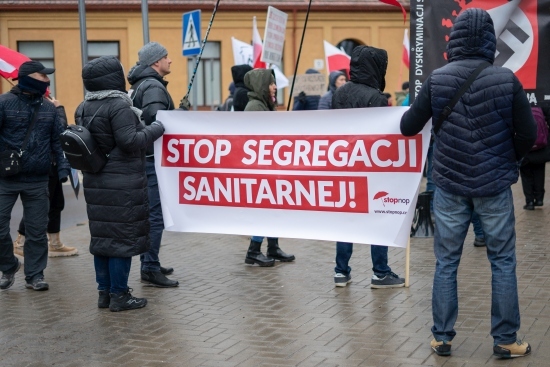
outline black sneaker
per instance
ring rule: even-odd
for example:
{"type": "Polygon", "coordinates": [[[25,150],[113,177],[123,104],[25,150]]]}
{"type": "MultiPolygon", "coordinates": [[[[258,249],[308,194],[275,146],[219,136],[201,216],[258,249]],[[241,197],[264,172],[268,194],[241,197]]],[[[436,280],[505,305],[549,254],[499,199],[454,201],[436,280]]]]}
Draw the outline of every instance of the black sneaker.
{"type": "Polygon", "coordinates": [[[535,208],[534,203],[529,203],[523,206],[524,211],[525,210],[535,210],[535,208]]]}
{"type": "Polygon", "coordinates": [[[13,284],[15,279],[15,275],[19,270],[21,266],[21,262],[16,258],[17,263],[13,271],[2,272],[2,276],[0,279],[0,289],[6,289],[10,288],[13,284]]]}
{"type": "Polygon", "coordinates": [[[378,277],[377,275],[373,274],[371,281],[371,288],[379,289],[382,288],[391,288],[404,287],[405,283],[405,279],[399,277],[396,273],[391,272],[387,274],[382,278],[378,277]]]}
{"type": "Polygon", "coordinates": [[[138,309],[147,306],[147,298],[137,298],[132,296],[131,293],[132,289],[130,288],[125,292],[115,294],[111,293],[110,296],[110,303],[109,307],[110,311],[115,312],[138,309]]]}
{"type": "Polygon", "coordinates": [[[180,286],[178,281],[168,279],[162,272],[158,271],[141,271],[141,282],[151,286],[163,288],[176,287],[180,286]]]}
{"type": "Polygon", "coordinates": [[[545,204],[543,204],[543,200],[535,200],[534,206],[537,207],[541,207],[545,204]]]}
{"type": "Polygon", "coordinates": [[[39,276],[30,281],[32,282],[27,282],[25,286],[28,289],[32,289],[36,291],[45,291],[49,289],[49,285],[45,282],[43,277],[39,276]]]}
{"type": "Polygon", "coordinates": [[[352,282],[351,277],[352,276],[348,275],[347,276],[341,273],[336,273],[334,276],[334,282],[336,287],[345,287],[350,283],[352,282]]]}
{"type": "Polygon", "coordinates": [[[483,238],[478,238],[476,237],[474,241],[473,246],[478,247],[485,247],[486,245],[485,239],[483,238]]]}
{"type": "Polygon", "coordinates": [[[98,308],[109,308],[111,298],[109,292],[106,290],[101,290],[99,291],[98,304],[98,308]]]}

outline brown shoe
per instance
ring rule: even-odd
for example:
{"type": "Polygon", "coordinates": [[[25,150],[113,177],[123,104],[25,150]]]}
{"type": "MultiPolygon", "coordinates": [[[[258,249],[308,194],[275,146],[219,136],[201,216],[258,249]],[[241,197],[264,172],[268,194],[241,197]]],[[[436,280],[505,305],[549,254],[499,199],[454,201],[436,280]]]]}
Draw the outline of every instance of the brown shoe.
{"type": "Polygon", "coordinates": [[[74,247],[65,246],[60,240],[60,233],[47,233],[48,239],[48,257],[52,258],[55,257],[62,257],[78,255],[78,250],[74,247]]]}
{"type": "Polygon", "coordinates": [[[20,257],[24,257],[24,248],[25,236],[20,234],[18,234],[17,238],[14,242],[13,244],[14,248],[14,254],[20,256],[20,257]]]}
{"type": "Polygon", "coordinates": [[[451,341],[438,341],[435,339],[433,339],[430,344],[431,344],[431,347],[437,355],[442,356],[450,356],[451,354],[451,341]]]}
{"type": "Polygon", "coordinates": [[[531,354],[531,346],[526,342],[519,340],[511,344],[505,345],[495,345],[493,349],[495,356],[505,359],[509,359],[518,357],[522,357],[531,354]]]}

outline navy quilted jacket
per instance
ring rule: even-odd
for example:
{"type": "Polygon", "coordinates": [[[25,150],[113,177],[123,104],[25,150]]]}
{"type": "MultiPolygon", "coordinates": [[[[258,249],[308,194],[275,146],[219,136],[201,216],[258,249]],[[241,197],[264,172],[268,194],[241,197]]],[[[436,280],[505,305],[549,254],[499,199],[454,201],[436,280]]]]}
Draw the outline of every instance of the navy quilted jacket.
{"type": "Polygon", "coordinates": [[[22,156],[22,171],[16,175],[2,178],[1,179],[22,182],[31,182],[48,181],[53,152],[58,173],[60,178],[66,178],[70,172],[70,167],[63,154],[59,140],[59,136],[63,130],[66,122],[53,104],[45,100],[40,96],[24,93],[16,86],[10,92],[0,95],[0,152],[10,149],[20,150],[28,129],[35,104],[39,103],[38,118],[33,128],[26,148],[22,156]]]}
{"type": "MultiPolygon", "coordinates": [[[[453,111],[443,123],[435,139],[433,179],[436,186],[456,195],[472,197],[492,196],[502,192],[518,180],[518,162],[530,149],[536,136],[536,129],[526,96],[520,83],[511,70],[491,65],[481,73],[454,107],[453,111]]],[[[403,117],[401,123],[402,134],[410,136],[418,133],[431,116],[436,121],[442,110],[450,101],[477,66],[484,61],[494,63],[496,40],[491,19],[487,12],[477,9],[472,9],[458,17],[451,32],[447,50],[449,64],[433,72],[425,82],[411,108],[403,117]]]]}

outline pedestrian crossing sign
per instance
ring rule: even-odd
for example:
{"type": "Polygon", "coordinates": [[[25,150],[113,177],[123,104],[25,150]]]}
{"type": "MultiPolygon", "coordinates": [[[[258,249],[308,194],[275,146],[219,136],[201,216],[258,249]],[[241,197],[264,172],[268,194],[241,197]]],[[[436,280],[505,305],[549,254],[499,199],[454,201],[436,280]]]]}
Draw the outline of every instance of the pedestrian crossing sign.
{"type": "Polygon", "coordinates": [[[183,56],[197,56],[200,52],[201,46],[201,42],[200,38],[201,34],[201,27],[200,23],[201,17],[201,10],[194,10],[196,11],[188,12],[183,14],[183,45],[182,50],[183,56]]]}

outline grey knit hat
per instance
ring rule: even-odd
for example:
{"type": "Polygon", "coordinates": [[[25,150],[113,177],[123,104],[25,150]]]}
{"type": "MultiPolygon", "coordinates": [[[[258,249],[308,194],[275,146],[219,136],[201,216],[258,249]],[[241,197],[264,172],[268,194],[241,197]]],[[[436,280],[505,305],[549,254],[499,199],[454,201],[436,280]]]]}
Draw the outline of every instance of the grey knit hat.
{"type": "Polygon", "coordinates": [[[149,42],[140,49],[138,53],[139,62],[140,64],[150,66],[164,57],[168,55],[168,52],[166,48],[160,44],[156,42],[149,42]]]}

